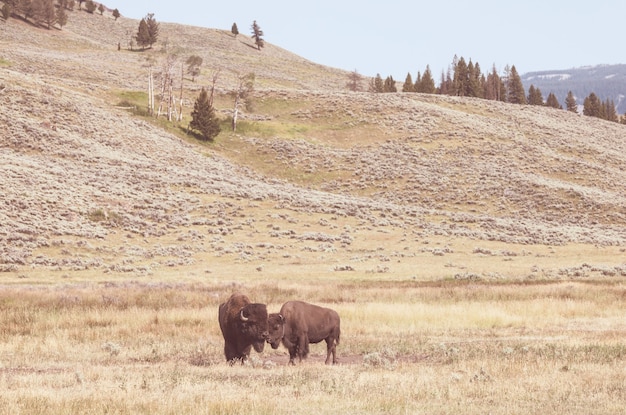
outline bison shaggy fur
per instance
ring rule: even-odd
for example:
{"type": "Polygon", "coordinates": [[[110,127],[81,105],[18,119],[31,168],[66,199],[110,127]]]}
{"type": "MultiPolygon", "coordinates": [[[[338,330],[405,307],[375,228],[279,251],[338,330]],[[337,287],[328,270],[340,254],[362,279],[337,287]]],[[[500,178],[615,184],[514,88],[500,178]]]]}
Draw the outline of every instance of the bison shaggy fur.
{"type": "Polygon", "coordinates": [[[301,361],[308,356],[310,343],[318,343],[325,339],[327,347],[327,355],[325,363],[330,364],[332,355],[332,363],[337,364],[336,347],[340,339],[340,319],[337,311],[300,301],[287,301],[282,307],[279,313],[273,313],[269,315],[269,336],[268,341],[275,350],[282,343],[288,349],[290,357],[290,364],[295,364],[296,356],[301,361]]]}
{"type": "Polygon", "coordinates": [[[235,293],[225,302],[219,305],[219,325],[224,338],[224,352],[226,360],[232,364],[238,360],[242,363],[248,358],[252,347],[259,353],[263,351],[265,342],[268,337],[268,315],[266,305],[258,303],[252,303],[246,295],[235,293]]]}

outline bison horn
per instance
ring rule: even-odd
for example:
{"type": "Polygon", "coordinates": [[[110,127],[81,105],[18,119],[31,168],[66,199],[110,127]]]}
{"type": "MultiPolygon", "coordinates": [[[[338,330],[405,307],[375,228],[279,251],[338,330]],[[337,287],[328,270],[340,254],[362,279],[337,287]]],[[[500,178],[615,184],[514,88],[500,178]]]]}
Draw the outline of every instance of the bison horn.
{"type": "Polygon", "coordinates": [[[249,320],[249,318],[244,316],[244,312],[243,307],[240,312],[240,319],[245,322],[249,320]]]}

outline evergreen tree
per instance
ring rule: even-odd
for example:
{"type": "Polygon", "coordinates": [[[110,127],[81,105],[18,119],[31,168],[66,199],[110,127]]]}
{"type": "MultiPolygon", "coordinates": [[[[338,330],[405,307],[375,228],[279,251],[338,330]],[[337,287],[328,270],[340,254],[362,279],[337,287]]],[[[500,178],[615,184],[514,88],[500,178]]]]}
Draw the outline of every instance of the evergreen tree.
{"type": "Polygon", "coordinates": [[[508,102],[518,104],[526,104],[526,97],[524,92],[524,88],[522,83],[521,78],[516,69],[514,65],[510,67],[510,72],[508,82],[508,102]]]}
{"type": "Polygon", "coordinates": [[[415,87],[413,83],[412,77],[410,73],[411,72],[408,72],[406,77],[402,88],[402,92],[415,92],[415,87]]]}
{"type": "Polygon", "coordinates": [[[137,34],[136,34],[135,38],[137,45],[143,49],[150,45],[150,35],[147,22],[145,18],[140,21],[137,34]]]}
{"type": "Polygon", "coordinates": [[[470,58],[467,70],[467,76],[465,88],[465,96],[482,98],[481,74],[479,63],[473,64],[470,58]]]}
{"type": "Polygon", "coordinates": [[[475,91],[476,97],[480,98],[484,98],[484,88],[486,81],[485,77],[478,62],[476,62],[475,66],[474,75],[474,79],[471,80],[471,83],[475,85],[473,88],[475,91]]]}
{"type": "Polygon", "coordinates": [[[619,117],[617,113],[615,105],[613,100],[610,100],[607,98],[604,105],[605,108],[604,113],[604,119],[605,119],[612,122],[619,122],[619,117]]]}
{"type": "Polygon", "coordinates": [[[65,8],[61,7],[59,7],[56,12],[56,22],[59,26],[61,28],[67,24],[68,17],[65,8]]]}
{"type": "Polygon", "coordinates": [[[457,96],[465,96],[469,77],[468,76],[468,68],[463,56],[456,61],[456,66],[454,67],[453,88],[453,94],[457,96]]]}
{"type": "Polygon", "coordinates": [[[252,37],[255,41],[258,50],[261,50],[262,47],[264,47],[264,39],[263,41],[262,37],[264,34],[260,27],[257,23],[255,19],[252,26],[252,37]]]}
{"type": "Polygon", "coordinates": [[[232,27],[231,28],[231,32],[236,38],[239,33],[239,31],[236,23],[233,23],[232,27]]]}
{"type": "Polygon", "coordinates": [[[103,4],[101,2],[100,5],[98,7],[98,11],[99,11],[102,16],[105,10],[105,8],[103,4]]]}
{"type": "Polygon", "coordinates": [[[421,78],[420,83],[419,92],[430,94],[436,93],[436,88],[434,80],[429,65],[427,65],[424,74],[421,78]]]}
{"type": "Polygon", "coordinates": [[[562,109],[562,107],[559,102],[555,94],[551,92],[550,92],[547,98],[545,105],[552,108],[558,109],[562,109]]]}
{"type": "Polygon", "coordinates": [[[384,82],[380,74],[378,72],[375,77],[371,79],[371,81],[369,87],[369,91],[371,92],[380,93],[384,92],[384,82]]]}
{"type": "Polygon", "coordinates": [[[599,118],[606,120],[607,118],[607,107],[606,102],[600,101],[600,113],[598,117],[599,118]]]}
{"type": "Polygon", "coordinates": [[[423,92],[421,91],[422,83],[422,76],[420,71],[418,71],[417,74],[417,76],[414,84],[413,87],[414,92],[423,92]]]}
{"type": "Polygon", "coordinates": [[[96,3],[94,1],[90,0],[86,0],[86,9],[88,13],[93,14],[97,7],[96,3]]]}
{"type": "Polygon", "coordinates": [[[15,10],[16,14],[20,14],[23,15],[24,20],[26,20],[30,19],[33,15],[33,5],[32,0],[17,0],[17,2],[15,5],[15,10]]]}
{"type": "Polygon", "coordinates": [[[2,16],[5,21],[9,19],[11,15],[11,5],[10,7],[9,3],[5,3],[2,8],[1,10],[2,16]]]}
{"type": "Polygon", "coordinates": [[[386,93],[393,92],[397,92],[396,82],[395,81],[391,75],[385,79],[384,83],[383,92],[388,92],[386,93]]]}
{"type": "Polygon", "coordinates": [[[527,100],[528,104],[533,105],[538,105],[543,106],[544,102],[542,94],[539,88],[537,88],[533,85],[531,85],[529,89],[528,99],[527,100]]]}
{"type": "Polygon", "coordinates": [[[502,79],[499,75],[496,68],[495,64],[493,64],[491,73],[487,77],[484,87],[484,98],[486,99],[500,101],[505,101],[505,87],[504,83],[502,79]]]}
{"type": "Polygon", "coordinates": [[[121,15],[118,9],[117,8],[113,10],[112,15],[115,19],[116,21],[121,15]]]}
{"type": "Polygon", "coordinates": [[[567,111],[578,113],[578,109],[575,96],[573,95],[572,91],[569,91],[565,100],[566,106],[567,111]]]}
{"type": "Polygon", "coordinates": [[[49,30],[57,21],[57,15],[54,0],[39,0],[38,2],[39,4],[37,13],[38,13],[37,20],[41,23],[45,24],[49,30]]]}
{"type": "Polygon", "coordinates": [[[362,85],[363,77],[359,74],[357,70],[356,69],[349,74],[349,79],[347,83],[347,88],[351,91],[355,92],[362,91],[362,85]]]}
{"type": "Polygon", "coordinates": [[[208,94],[205,88],[202,89],[195,103],[193,111],[191,115],[192,119],[189,125],[189,127],[200,132],[204,140],[209,141],[214,139],[219,134],[221,130],[219,125],[219,121],[215,115],[215,111],[210,102],[208,94]]]}
{"type": "Polygon", "coordinates": [[[583,114],[588,116],[597,117],[601,117],[602,113],[602,104],[601,102],[595,93],[591,92],[589,96],[585,98],[583,105],[583,114]]]}
{"type": "Polygon", "coordinates": [[[144,49],[147,47],[152,48],[153,44],[158,40],[159,29],[159,25],[155,18],[154,19],[154,14],[149,14],[140,21],[137,34],[136,34],[135,38],[137,45],[144,49]]]}
{"type": "Polygon", "coordinates": [[[442,71],[441,76],[439,90],[438,89],[439,94],[446,95],[452,95],[451,87],[452,85],[451,70],[449,66],[447,72],[442,71]]]}
{"type": "Polygon", "coordinates": [[[151,13],[146,16],[146,22],[148,27],[149,43],[150,48],[157,42],[160,28],[159,29],[159,24],[154,17],[154,13],[151,13]]]}

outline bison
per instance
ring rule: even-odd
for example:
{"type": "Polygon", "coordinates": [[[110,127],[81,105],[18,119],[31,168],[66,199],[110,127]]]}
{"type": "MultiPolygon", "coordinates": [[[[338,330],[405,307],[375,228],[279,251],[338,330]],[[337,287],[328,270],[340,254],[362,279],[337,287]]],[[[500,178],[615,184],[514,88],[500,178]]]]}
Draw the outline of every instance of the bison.
{"type": "Polygon", "coordinates": [[[327,347],[327,355],[325,363],[330,365],[332,353],[332,363],[337,364],[336,347],[340,339],[340,319],[337,311],[300,301],[287,301],[281,308],[280,313],[272,313],[268,316],[269,334],[268,342],[273,349],[277,349],[281,342],[288,349],[290,356],[289,364],[295,365],[295,358],[298,357],[300,362],[309,355],[309,343],[318,343],[325,339],[327,347]]]}
{"type": "Polygon", "coordinates": [[[251,303],[249,299],[246,295],[235,293],[230,296],[230,298],[219,306],[219,324],[225,341],[224,352],[227,361],[232,364],[238,360],[242,363],[248,358],[252,346],[259,353],[263,351],[265,342],[268,337],[268,315],[266,305],[258,303],[251,303]]]}

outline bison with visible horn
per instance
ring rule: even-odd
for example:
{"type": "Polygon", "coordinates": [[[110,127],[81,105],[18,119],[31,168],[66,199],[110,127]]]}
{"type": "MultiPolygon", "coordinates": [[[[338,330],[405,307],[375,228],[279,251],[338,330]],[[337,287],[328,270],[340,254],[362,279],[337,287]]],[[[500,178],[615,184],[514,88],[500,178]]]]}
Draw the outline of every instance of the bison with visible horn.
{"type": "Polygon", "coordinates": [[[225,341],[224,352],[227,362],[233,363],[239,359],[242,363],[249,357],[252,346],[259,353],[263,351],[265,342],[268,337],[268,315],[266,305],[258,303],[251,303],[249,299],[246,295],[235,293],[225,302],[219,305],[219,324],[225,341]]]}
{"type": "Polygon", "coordinates": [[[336,347],[340,339],[340,319],[338,313],[332,309],[326,308],[300,301],[290,301],[283,304],[279,313],[271,313],[268,318],[269,330],[269,336],[268,341],[273,349],[277,349],[281,342],[288,349],[290,356],[289,364],[295,365],[295,358],[298,357],[300,362],[309,355],[309,343],[318,343],[325,339],[327,347],[327,355],[325,363],[330,364],[332,354],[332,363],[337,364],[336,347]]]}

